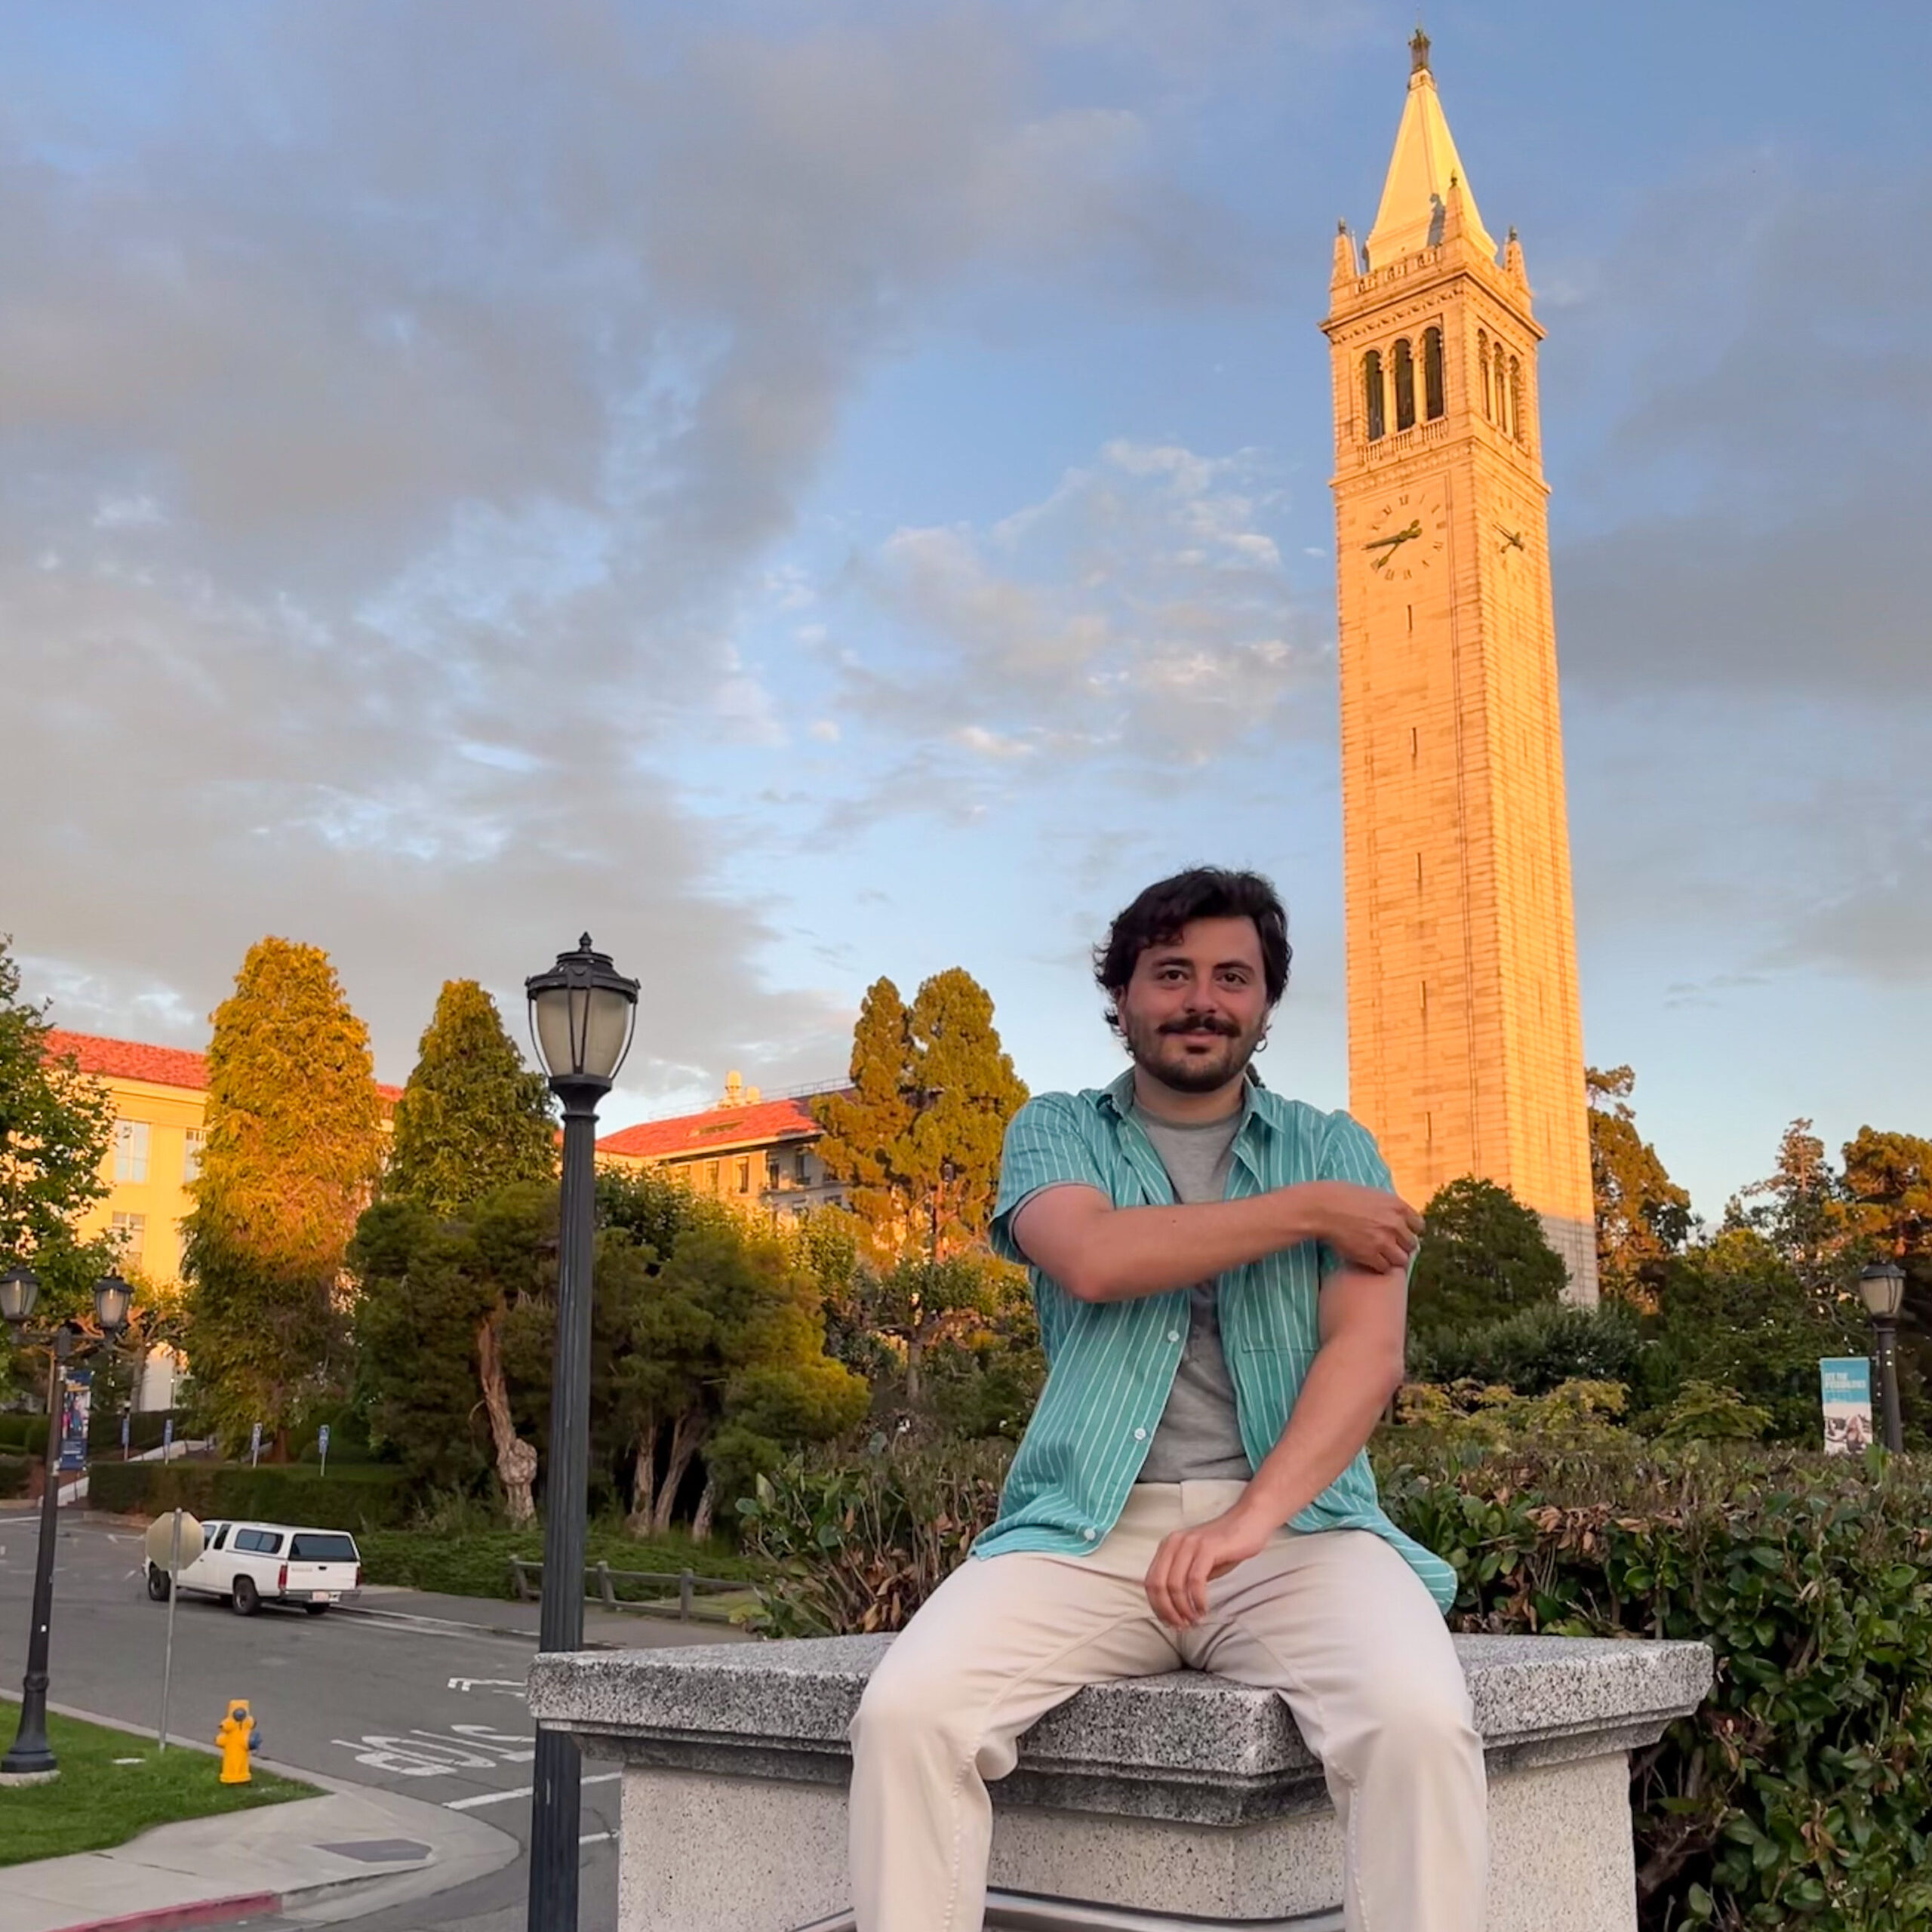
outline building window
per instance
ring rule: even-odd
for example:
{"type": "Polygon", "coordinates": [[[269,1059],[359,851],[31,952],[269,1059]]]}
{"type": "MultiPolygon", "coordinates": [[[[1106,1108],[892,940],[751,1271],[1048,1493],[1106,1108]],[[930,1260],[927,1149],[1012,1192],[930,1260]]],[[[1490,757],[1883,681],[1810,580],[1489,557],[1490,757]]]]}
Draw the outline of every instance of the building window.
{"type": "Polygon", "coordinates": [[[1363,386],[1367,440],[1372,441],[1380,439],[1386,432],[1385,402],[1382,358],[1379,351],[1371,350],[1364,356],[1363,365],[1363,386]]]}
{"type": "Polygon", "coordinates": [[[720,1161],[714,1160],[706,1163],[706,1190],[715,1195],[721,1192],[721,1168],[720,1161]]]}
{"type": "Polygon", "coordinates": [[[185,1132],[183,1175],[183,1184],[192,1183],[200,1177],[206,1136],[203,1128],[189,1128],[185,1132]]]}
{"type": "Polygon", "coordinates": [[[781,1183],[781,1164],[780,1157],[775,1152],[768,1155],[767,1162],[766,1186],[768,1190],[776,1192],[780,1189],[781,1183]]]}
{"type": "Polygon", "coordinates": [[[1486,331],[1478,331],[1477,350],[1481,377],[1481,385],[1483,409],[1486,420],[1494,420],[1493,387],[1489,357],[1488,339],[1486,331]]]}
{"type": "Polygon", "coordinates": [[[795,1152],[794,1158],[794,1178],[797,1185],[804,1186],[808,1182],[808,1157],[804,1150],[801,1149],[795,1152]]]}
{"type": "Polygon", "coordinates": [[[1493,368],[1496,398],[1497,420],[1500,426],[1507,432],[1509,427],[1507,395],[1506,389],[1506,355],[1502,345],[1499,343],[1494,346],[1493,352],[1493,368]]]}
{"type": "Polygon", "coordinates": [[[1509,361],[1509,398],[1510,426],[1512,435],[1519,441],[1524,440],[1520,365],[1517,358],[1511,357],[1509,361]]]}
{"type": "Polygon", "coordinates": [[[1426,417],[1431,421],[1443,417],[1446,408],[1442,332],[1439,327],[1432,327],[1424,332],[1423,367],[1426,417]]]}
{"type": "Polygon", "coordinates": [[[1414,369],[1411,344],[1406,338],[1397,340],[1393,353],[1395,424],[1398,432],[1412,428],[1416,420],[1414,369]]]}
{"type": "Polygon", "coordinates": [[[143,1255],[146,1217],[143,1214],[115,1212],[110,1216],[110,1231],[121,1240],[122,1260],[137,1263],[143,1255]]]}
{"type": "Polygon", "coordinates": [[[751,1162],[748,1158],[738,1159],[736,1174],[737,1191],[740,1195],[748,1195],[751,1190],[751,1162]]]}
{"type": "Polygon", "coordinates": [[[114,1180],[118,1183],[145,1183],[148,1178],[149,1128],[147,1123],[117,1120],[114,1130],[114,1180]]]}

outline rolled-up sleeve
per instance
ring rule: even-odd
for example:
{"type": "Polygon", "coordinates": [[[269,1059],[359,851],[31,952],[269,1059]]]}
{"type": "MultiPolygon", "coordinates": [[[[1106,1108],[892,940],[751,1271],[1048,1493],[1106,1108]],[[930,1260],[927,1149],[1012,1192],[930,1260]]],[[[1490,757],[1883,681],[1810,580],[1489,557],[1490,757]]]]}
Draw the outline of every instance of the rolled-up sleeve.
{"type": "MultiPolygon", "coordinates": [[[[1318,1179],[1343,1182],[1394,1192],[1392,1175],[1372,1134],[1352,1116],[1341,1112],[1334,1115],[1319,1156],[1318,1179]]],[[[1324,1277],[1343,1265],[1343,1259],[1324,1243],[1320,1245],[1320,1272],[1324,1277]]]]}
{"type": "Polygon", "coordinates": [[[1032,1196],[1054,1186],[1083,1185],[1108,1192],[1107,1179],[1084,1128],[1081,1103],[1071,1095],[1050,1093],[1027,1102],[1009,1123],[1004,1140],[998,1195],[989,1237],[995,1251],[1009,1260],[1023,1263],[1026,1260],[1012,1237],[1012,1222],[1017,1212],[1032,1196]]]}

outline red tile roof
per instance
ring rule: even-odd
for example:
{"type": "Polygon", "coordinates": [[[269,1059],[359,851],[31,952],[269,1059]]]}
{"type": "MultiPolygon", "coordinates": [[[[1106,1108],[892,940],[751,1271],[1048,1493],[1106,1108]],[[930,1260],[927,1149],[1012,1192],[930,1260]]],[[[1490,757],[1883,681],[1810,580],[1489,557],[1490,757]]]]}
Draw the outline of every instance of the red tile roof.
{"type": "Polygon", "coordinates": [[[691,1115],[637,1124],[603,1137],[596,1144],[600,1154],[660,1159],[721,1149],[816,1138],[822,1131],[811,1110],[811,1095],[712,1109],[691,1115]]]}
{"type": "MultiPolygon", "coordinates": [[[[54,1028],[47,1035],[48,1052],[55,1058],[72,1058],[83,1073],[98,1077],[126,1079],[205,1094],[208,1085],[205,1054],[186,1050],[78,1033],[54,1028]]],[[[377,1093],[392,1106],[403,1091],[399,1088],[378,1082],[377,1093]]]]}

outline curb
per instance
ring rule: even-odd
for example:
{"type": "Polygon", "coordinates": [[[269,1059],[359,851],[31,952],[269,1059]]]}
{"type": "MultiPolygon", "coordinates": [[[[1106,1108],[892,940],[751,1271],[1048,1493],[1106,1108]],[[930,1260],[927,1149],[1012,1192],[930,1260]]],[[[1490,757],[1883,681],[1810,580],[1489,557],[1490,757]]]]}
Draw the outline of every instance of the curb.
{"type": "Polygon", "coordinates": [[[282,1894],[257,1893],[190,1902],[118,1917],[78,1922],[59,1929],[60,1932],[185,1932],[185,1928],[217,1926],[280,1911],[285,1901],[282,1894]]]}

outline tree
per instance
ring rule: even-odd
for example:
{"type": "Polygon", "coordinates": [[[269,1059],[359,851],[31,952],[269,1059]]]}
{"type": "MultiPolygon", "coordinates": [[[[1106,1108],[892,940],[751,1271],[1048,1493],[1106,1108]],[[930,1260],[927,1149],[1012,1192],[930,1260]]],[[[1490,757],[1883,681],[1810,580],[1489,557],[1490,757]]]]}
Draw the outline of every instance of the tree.
{"type": "Polygon", "coordinates": [[[1832,1167],[1810,1118],[1798,1118],[1789,1124],[1781,1139],[1776,1166],[1771,1176],[1747,1186],[1727,1206],[1726,1229],[1748,1229],[1760,1235],[1792,1268],[1810,1294],[1829,1301],[1848,1291],[1850,1258],[1847,1251],[1856,1237],[1841,1178],[1832,1167]]]}
{"type": "Polygon", "coordinates": [[[446,981],[420,1044],[418,1059],[395,1107],[383,1193],[419,1201],[438,1216],[452,1216],[483,1197],[518,1181],[552,1182],[557,1176],[558,1156],[547,1084],[541,1075],[526,1068],[488,993],[473,980],[446,981]]]}
{"type": "Polygon", "coordinates": [[[214,1013],[209,1053],[206,1145],[184,1230],[185,1339],[197,1385],[222,1435],[233,1442],[258,1420],[285,1457],[288,1431],[302,1400],[317,1392],[340,1324],[337,1302],[347,1245],[377,1177],[381,1121],[366,1028],[350,1009],[326,953],[315,947],[268,937],[249,949],[230,995],[214,1013]]]}
{"type": "Polygon", "coordinates": [[[1586,1069],[1599,1278],[1608,1293],[1654,1312],[1664,1264],[1687,1238],[1693,1220],[1688,1193],[1672,1182],[1653,1146],[1640,1137],[1629,1102],[1635,1077],[1627,1065],[1607,1070],[1586,1069]]]}
{"type": "Polygon", "coordinates": [[[991,1218],[1004,1128],[1028,1096],[998,1038],[991,998],[964,970],[955,967],[924,980],[909,1010],[888,979],[869,989],[854,1032],[850,1091],[820,1097],[815,1110],[825,1132],[817,1149],[829,1174],[844,1185],[870,1259],[885,1269],[914,1254],[940,1261],[983,1240],[991,1218]]]}
{"type": "Polygon", "coordinates": [[[1445,1183],[1425,1209],[1426,1230],[1411,1279],[1409,1302],[1411,1330],[1425,1347],[1433,1337],[1459,1335],[1522,1309],[1558,1301],[1567,1278],[1564,1263],[1544,1236],[1540,1220],[1505,1187],[1471,1175],[1445,1183]]]}

